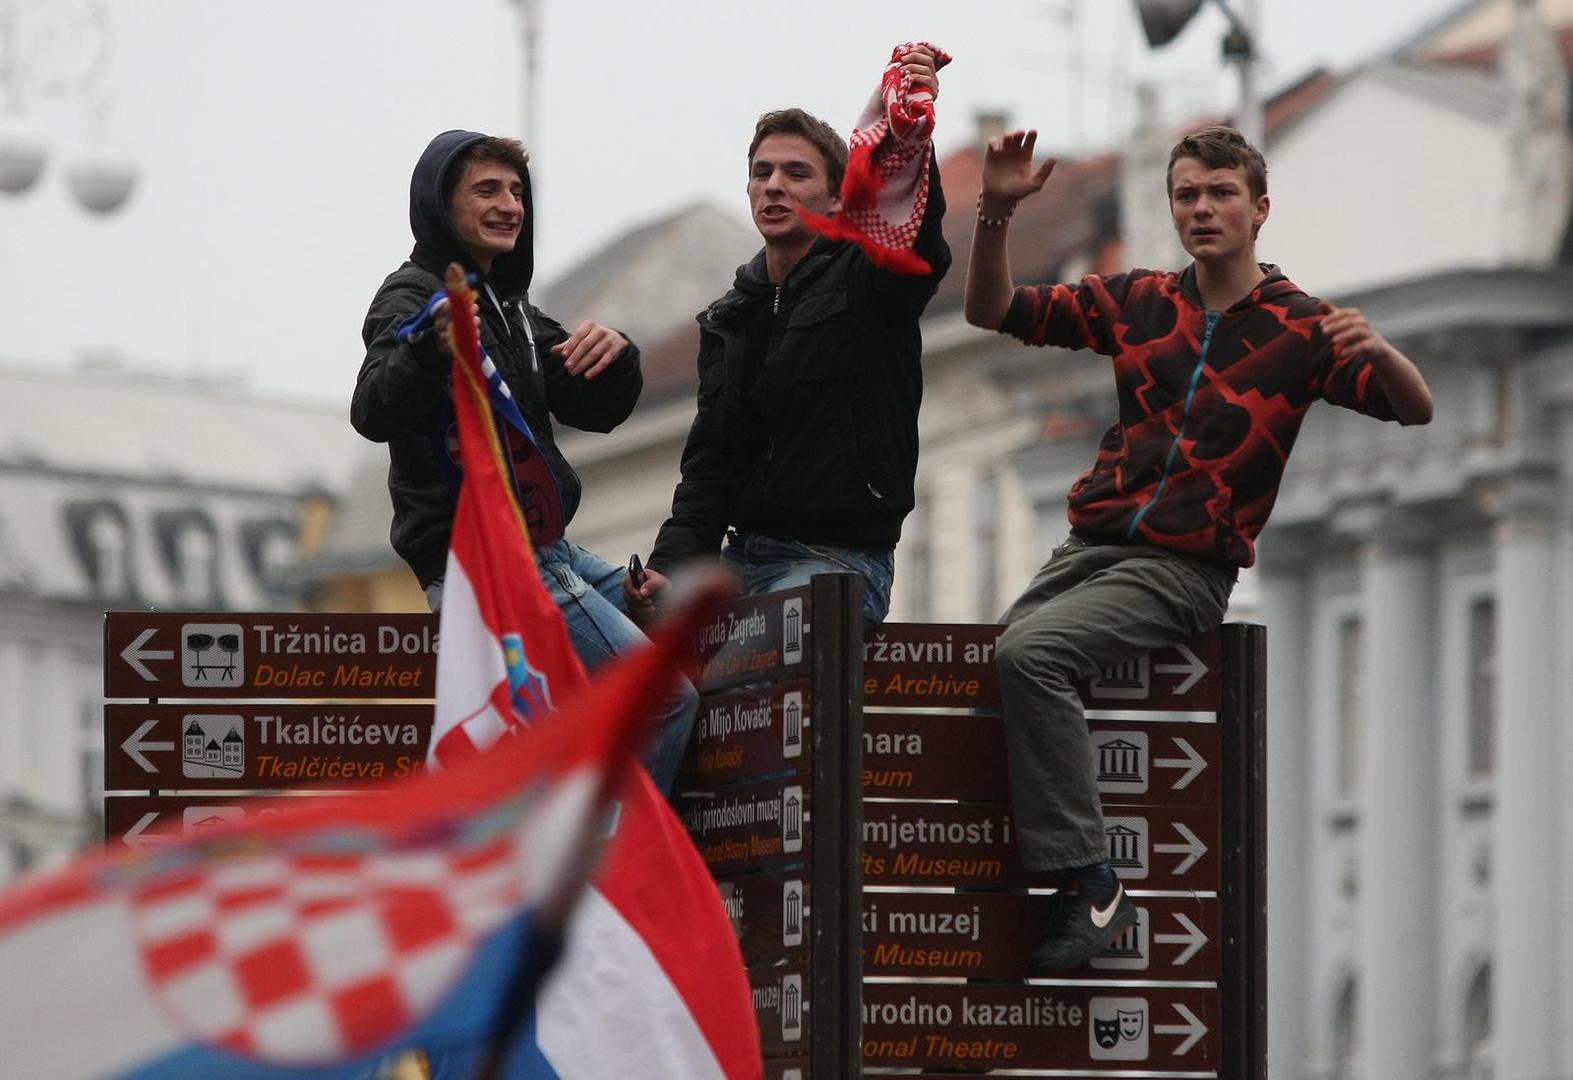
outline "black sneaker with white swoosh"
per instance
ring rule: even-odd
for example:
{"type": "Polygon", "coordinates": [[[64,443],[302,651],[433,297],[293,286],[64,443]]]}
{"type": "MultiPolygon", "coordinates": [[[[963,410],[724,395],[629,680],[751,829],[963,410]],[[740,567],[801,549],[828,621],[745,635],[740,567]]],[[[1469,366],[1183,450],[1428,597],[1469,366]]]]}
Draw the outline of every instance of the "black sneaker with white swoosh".
{"type": "Polygon", "coordinates": [[[1072,880],[1060,888],[1049,900],[1044,917],[1044,935],[1038,947],[1030,956],[1027,965],[1027,977],[1041,978],[1058,974],[1089,961],[1136,921],[1136,908],[1117,880],[1113,896],[1105,896],[1102,903],[1095,902],[1092,889],[1084,889],[1081,882],[1072,880]]]}

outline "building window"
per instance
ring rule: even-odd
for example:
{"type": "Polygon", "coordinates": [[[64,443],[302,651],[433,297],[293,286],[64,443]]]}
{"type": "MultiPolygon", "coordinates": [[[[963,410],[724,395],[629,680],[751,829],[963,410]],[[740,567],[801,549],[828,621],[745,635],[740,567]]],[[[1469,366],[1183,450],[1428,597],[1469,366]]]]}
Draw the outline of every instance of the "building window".
{"type": "Polygon", "coordinates": [[[1482,966],[1471,982],[1465,1001],[1463,1032],[1465,1065],[1463,1075],[1468,1080],[1493,1080],[1494,1073],[1491,1049],[1492,1022],[1491,1001],[1491,970],[1488,964],[1482,966]]]}
{"type": "Polygon", "coordinates": [[[1363,726],[1364,699],[1363,623],[1357,618],[1347,618],[1339,623],[1337,632],[1338,686],[1337,737],[1335,768],[1335,789],[1338,796],[1348,798],[1358,794],[1361,775],[1361,747],[1363,726]]]}
{"type": "Polygon", "coordinates": [[[1469,649],[1468,722],[1468,772],[1471,777],[1488,777],[1495,772],[1497,728],[1496,720],[1497,638],[1495,601],[1484,596],[1475,600],[1469,607],[1468,624],[1469,649]]]}
{"type": "Polygon", "coordinates": [[[17,764],[15,772],[23,791],[36,792],[47,774],[46,749],[54,734],[43,720],[43,710],[32,705],[50,698],[54,689],[49,678],[48,651],[44,645],[30,640],[22,648],[23,663],[19,681],[22,691],[16,700],[27,703],[17,716],[17,764]]]}
{"type": "Polygon", "coordinates": [[[14,878],[27,872],[37,861],[35,853],[29,844],[19,839],[14,839],[8,842],[10,869],[10,875],[14,878]]]}
{"type": "Polygon", "coordinates": [[[241,546],[247,567],[266,593],[279,594],[285,590],[289,571],[296,556],[300,530],[296,523],[283,519],[266,519],[246,522],[239,527],[241,546]]]}
{"type": "Polygon", "coordinates": [[[1355,979],[1352,975],[1346,981],[1338,997],[1334,1012],[1332,1036],[1333,1080],[1354,1080],[1356,1074],[1355,1069],[1359,1048],[1358,987],[1355,979]]]}
{"type": "Polygon", "coordinates": [[[985,472],[980,476],[974,495],[974,527],[973,531],[976,592],[976,609],[979,620],[986,623],[994,621],[1000,613],[997,609],[998,563],[998,518],[999,508],[998,479],[993,473],[985,472]]]}
{"type": "Polygon", "coordinates": [[[217,565],[218,545],[215,527],[207,514],[199,510],[190,509],[158,514],[153,522],[159,548],[173,586],[176,602],[187,607],[219,606],[217,565]]]}
{"type": "Polygon", "coordinates": [[[69,534],[74,548],[95,596],[103,599],[126,600],[132,597],[130,537],[129,522],[123,509],[107,500],[71,504],[65,511],[69,534]]]}
{"type": "Polygon", "coordinates": [[[102,713],[96,700],[84,697],[80,706],[80,747],[79,760],[81,792],[83,807],[91,817],[96,817],[101,812],[104,792],[104,737],[102,713]]]}

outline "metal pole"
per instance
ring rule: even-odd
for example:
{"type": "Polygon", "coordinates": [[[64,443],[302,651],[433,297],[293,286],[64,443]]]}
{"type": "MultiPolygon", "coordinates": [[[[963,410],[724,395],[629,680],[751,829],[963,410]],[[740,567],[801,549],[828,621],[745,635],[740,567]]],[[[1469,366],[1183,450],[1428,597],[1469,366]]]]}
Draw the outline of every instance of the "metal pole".
{"type": "Polygon", "coordinates": [[[1221,962],[1221,1055],[1219,1075],[1242,1080],[1267,1080],[1267,1035],[1266,734],[1266,628],[1257,624],[1230,623],[1221,629],[1222,697],[1218,720],[1221,739],[1221,915],[1223,934],[1221,962]]]}
{"type": "Polygon", "coordinates": [[[19,47],[17,43],[17,13],[11,0],[0,0],[0,115],[19,113],[21,108],[21,92],[18,68],[19,47]]]}
{"type": "Polygon", "coordinates": [[[1261,149],[1265,135],[1264,113],[1258,81],[1258,60],[1259,0],[1235,0],[1238,12],[1225,0],[1214,1],[1229,20],[1232,32],[1225,39],[1225,54],[1230,63],[1236,67],[1240,88],[1236,127],[1252,145],[1261,149]]]}
{"type": "Polygon", "coordinates": [[[1252,145],[1262,148],[1265,137],[1265,120],[1258,79],[1260,51],[1258,42],[1260,25],[1259,0],[1241,0],[1243,28],[1246,34],[1248,46],[1247,54],[1238,60],[1240,87],[1239,119],[1241,132],[1252,145]]]}
{"type": "Polygon", "coordinates": [[[522,107],[521,112],[522,136],[528,148],[538,134],[538,80],[537,49],[539,38],[539,0],[515,0],[521,12],[520,38],[522,66],[521,77],[522,107]]]}
{"type": "MultiPolygon", "coordinates": [[[[540,24],[539,16],[540,0],[513,0],[520,10],[521,82],[522,103],[520,121],[523,125],[519,135],[533,163],[537,161],[535,154],[539,132],[539,107],[537,50],[540,24]]],[[[532,205],[538,210],[540,206],[541,180],[538,169],[531,168],[532,205]]],[[[537,252],[543,239],[540,214],[536,212],[530,227],[537,252]]]]}
{"type": "Polygon", "coordinates": [[[815,575],[809,611],[813,626],[812,825],[812,957],[809,1023],[812,1077],[854,1078],[861,1074],[862,928],[862,610],[863,578],[853,572],[815,575]]]}

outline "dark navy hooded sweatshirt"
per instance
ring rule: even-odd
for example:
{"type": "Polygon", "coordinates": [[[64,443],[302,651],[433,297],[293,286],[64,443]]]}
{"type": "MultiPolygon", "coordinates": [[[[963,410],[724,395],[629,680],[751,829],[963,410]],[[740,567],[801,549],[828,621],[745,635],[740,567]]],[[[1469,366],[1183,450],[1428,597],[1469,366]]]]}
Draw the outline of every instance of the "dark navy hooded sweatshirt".
{"type": "Polygon", "coordinates": [[[361,332],[367,350],[351,405],[351,423],[364,437],[390,446],[389,488],[393,505],[392,546],[413,568],[423,588],[444,575],[456,495],[436,454],[454,420],[450,359],[437,348],[435,334],[402,343],[395,341],[396,330],[439,291],[447,264],[457,261],[477,277],[483,346],[508,383],[562,492],[564,523],[570,522],[580,500],[581,482],[556,445],[551,419],[585,431],[608,432],[630,415],[642,388],[638,348],[632,344],[591,382],[571,375],[550,348],[569,337],[568,331],[529,303],[528,290],[533,273],[533,207],[529,171],[522,175],[524,220],[514,251],[496,257],[489,275],[482,275],[449,224],[445,186],[456,184],[459,155],[486,135],[453,129],[434,137],[418,161],[411,179],[409,216],[415,245],[408,260],[385,280],[372,301],[361,332]]]}

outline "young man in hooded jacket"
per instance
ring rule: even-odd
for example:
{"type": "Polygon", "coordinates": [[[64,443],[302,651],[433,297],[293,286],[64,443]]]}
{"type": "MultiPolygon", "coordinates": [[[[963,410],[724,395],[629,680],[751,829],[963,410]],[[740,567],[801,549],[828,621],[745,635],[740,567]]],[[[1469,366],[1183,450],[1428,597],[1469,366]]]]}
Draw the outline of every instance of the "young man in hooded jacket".
{"type": "MultiPolygon", "coordinates": [[[[411,332],[405,325],[433,300],[449,263],[458,262],[477,278],[479,336],[527,421],[534,442],[511,432],[510,454],[543,579],[563,612],[575,649],[590,670],[645,639],[623,613],[622,571],[563,537],[581,498],[580,480],[555,443],[552,419],[585,431],[608,432],[630,415],[642,388],[638,349],[616,330],[588,321],[570,333],[528,301],[533,268],[533,211],[528,157],[520,142],[455,129],[435,136],[421,156],[411,179],[409,216],[416,244],[409,258],[385,280],[372,302],[361,332],[367,351],[352,400],[351,422],[365,438],[389,444],[393,547],[412,567],[434,611],[439,609],[460,476],[450,449],[456,441],[450,358],[442,332],[411,332]]],[[[663,720],[644,760],[658,786],[667,791],[674,781],[698,699],[687,686],[663,706],[663,720]]],[[[437,331],[447,313],[440,308],[437,331]]]]}
{"type": "Polygon", "coordinates": [[[1016,335],[1029,344],[1093,350],[1112,358],[1120,415],[1100,444],[1097,460],[1068,493],[1071,534],[1006,613],[997,655],[1019,846],[1026,869],[1059,873],[1062,884],[1048,909],[1041,943],[1028,960],[1029,976],[1053,975],[1092,958],[1134,921],[1137,913],[1111,867],[1088,732],[1075,684],[1122,660],[1185,640],[1220,624],[1239,569],[1250,565],[1306,410],[1318,399],[1403,425],[1429,423],[1433,401],[1418,368],[1353,309],[1338,309],[1303,292],[1276,269],[1256,261],[1255,238],[1268,217],[1267,170],[1261,154],[1233,129],[1212,126],[1187,136],[1172,149],[1167,182],[1172,220],[1192,264],[1181,273],[1137,270],[1065,284],[1013,288],[1004,242],[1016,202],[1041,190],[1055,162],[1033,165],[1034,132],[1016,131],[992,141],[986,152],[966,293],[966,316],[975,325],[1016,335]]]}

